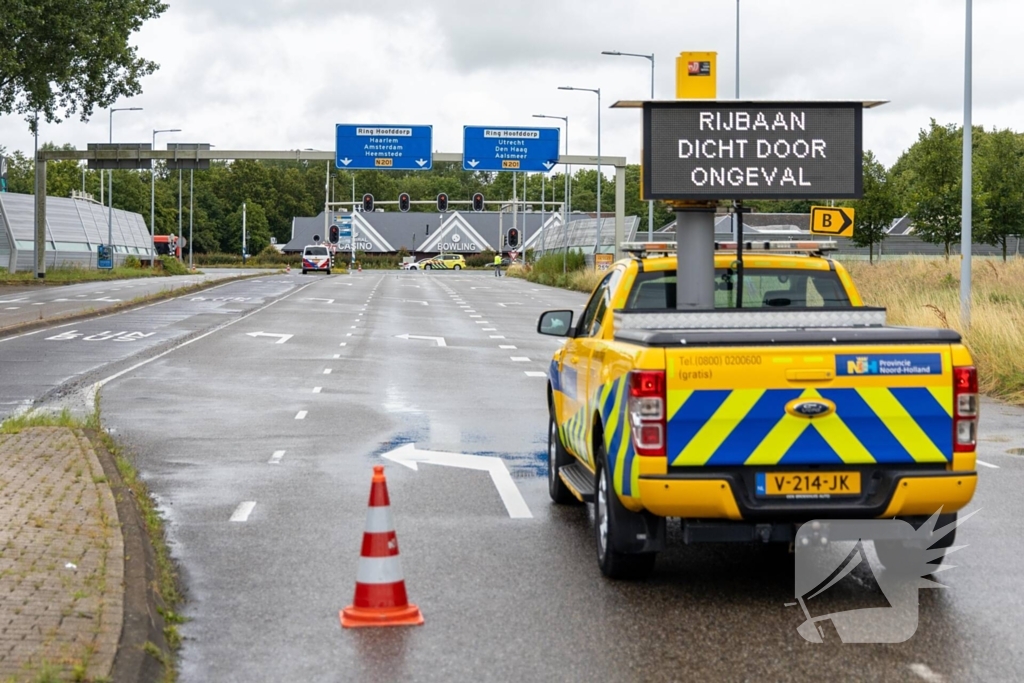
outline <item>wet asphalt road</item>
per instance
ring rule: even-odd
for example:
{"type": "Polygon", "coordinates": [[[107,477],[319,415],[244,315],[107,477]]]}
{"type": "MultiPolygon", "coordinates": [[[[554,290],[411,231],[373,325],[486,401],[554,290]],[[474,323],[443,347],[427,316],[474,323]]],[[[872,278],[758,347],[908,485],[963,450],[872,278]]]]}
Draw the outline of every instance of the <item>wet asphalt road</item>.
{"type": "Polygon", "coordinates": [[[197,283],[213,281],[262,272],[254,269],[209,269],[204,272],[190,275],[96,282],[91,282],[69,285],[0,285],[0,331],[18,325],[56,318],[86,311],[100,311],[142,297],[192,286],[197,283]]]}
{"type": "MultiPolygon", "coordinates": [[[[552,506],[547,498],[544,461],[546,415],[543,373],[558,341],[534,333],[537,314],[546,308],[583,306],[584,296],[479,273],[365,273],[348,276],[278,276],[224,286],[226,298],[254,297],[254,303],[210,301],[202,312],[162,323],[162,331],[188,329],[127,357],[88,360],[86,342],[64,345],[63,361],[95,366],[79,375],[89,382],[185,341],[191,342],[121,376],[102,389],[103,422],[137,453],[139,469],[160,502],[188,593],[181,667],[182,681],[375,680],[846,680],[1019,680],[1024,678],[1024,611],[1019,564],[1024,458],[1007,452],[1024,446],[1024,411],[994,404],[984,406],[978,494],[970,509],[982,510],[958,531],[957,567],[940,575],[947,589],[921,591],[920,627],[913,639],[898,645],[842,645],[833,632],[823,645],[808,644],[795,632],[804,615],[793,608],[793,557],[775,547],[674,545],[660,557],[654,579],[634,584],[603,580],[596,566],[588,508],[552,506]],[[388,463],[387,472],[408,591],[427,618],[424,627],[343,632],[337,611],[351,602],[372,467],[383,453],[410,442],[428,450],[498,456],[506,460],[533,518],[512,520],[486,473],[423,464],[417,472],[388,463]],[[254,503],[245,521],[229,521],[243,503],[254,503]]],[[[861,606],[871,573],[858,570],[834,598],[840,610],[861,606]]],[[[26,348],[0,345],[0,372],[6,378],[13,354],[31,371],[49,365],[26,348]]],[[[126,312],[109,328],[130,328],[126,312]]]]}

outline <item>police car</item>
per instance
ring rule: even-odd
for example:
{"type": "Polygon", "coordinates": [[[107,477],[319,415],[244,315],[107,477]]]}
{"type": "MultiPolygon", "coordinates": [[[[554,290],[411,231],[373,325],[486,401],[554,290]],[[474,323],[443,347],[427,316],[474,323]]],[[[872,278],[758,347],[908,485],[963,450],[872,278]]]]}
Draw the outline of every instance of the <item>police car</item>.
{"type": "Polygon", "coordinates": [[[306,274],[310,271],[324,271],[330,276],[331,270],[332,261],[330,253],[327,247],[320,245],[308,245],[303,249],[302,260],[302,273],[306,274]]]}

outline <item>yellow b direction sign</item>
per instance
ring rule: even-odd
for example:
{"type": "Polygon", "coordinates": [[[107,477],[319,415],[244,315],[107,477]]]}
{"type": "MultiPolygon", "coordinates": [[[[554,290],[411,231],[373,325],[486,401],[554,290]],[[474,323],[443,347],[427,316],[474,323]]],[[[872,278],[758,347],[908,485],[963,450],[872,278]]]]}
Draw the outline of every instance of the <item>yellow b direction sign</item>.
{"type": "Polygon", "coordinates": [[[852,237],[854,229],[854,221],[855,209],[848,207],[832,207],[816,206],[811,208],[810,232],[814,234],[822,234],[841,237],[852,237]]]}

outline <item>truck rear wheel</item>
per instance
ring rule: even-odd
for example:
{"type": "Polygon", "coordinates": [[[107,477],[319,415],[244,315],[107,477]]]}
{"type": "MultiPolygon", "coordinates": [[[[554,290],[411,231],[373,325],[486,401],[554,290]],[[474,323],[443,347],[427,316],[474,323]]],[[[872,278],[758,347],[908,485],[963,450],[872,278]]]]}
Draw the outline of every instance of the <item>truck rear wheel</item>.
{"type": "Polygon", "coordinates": [[[549,408],[548,473],[549,495],[554,503],[562,505],[573,503],[577,501],[559,475],[560,468],[571,464],[572,457],[562,444],[553,410],[549,408]]]}
{"type": "Polygon", "coordinates": [[[620,524],[624,517],[638,514],[626,509],[619,500],[614,490],[611,471],[607,466],[602,448],[598,455],[597,489],[594,514],[597,551],[599,567],[603,575],[612,579],[638,579],[645,578],[653,572],[657,553],[638,553],[634,554],[622,553],[616,549],[620,524]]]}

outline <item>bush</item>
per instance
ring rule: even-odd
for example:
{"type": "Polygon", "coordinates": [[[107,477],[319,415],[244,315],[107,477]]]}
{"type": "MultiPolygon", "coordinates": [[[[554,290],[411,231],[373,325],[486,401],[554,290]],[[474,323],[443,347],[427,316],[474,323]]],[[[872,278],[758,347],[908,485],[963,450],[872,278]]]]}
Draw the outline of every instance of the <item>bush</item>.
{"type": "Polygon", "coordinates": [[[159,258],[164,272],[168,275],[187,275],[191,274],[187,266],[182,263],[172,256],[168,255],[161,255],[159,258]]]}
{"type": "Polygon", "coordinates": [[[125,259],[122,265],[125,268],[134,269],[138,269],[142,268],[140,260],[134,255],[128,255],[125,259]]]}
{"type": "Polygon", "coordinates": [[[496,252],[488,250],[478,254],[470,255],[466,257],[467,266],[471,268],[476,268],[489,267],[493,266],[495,253],[496,252]]]}

